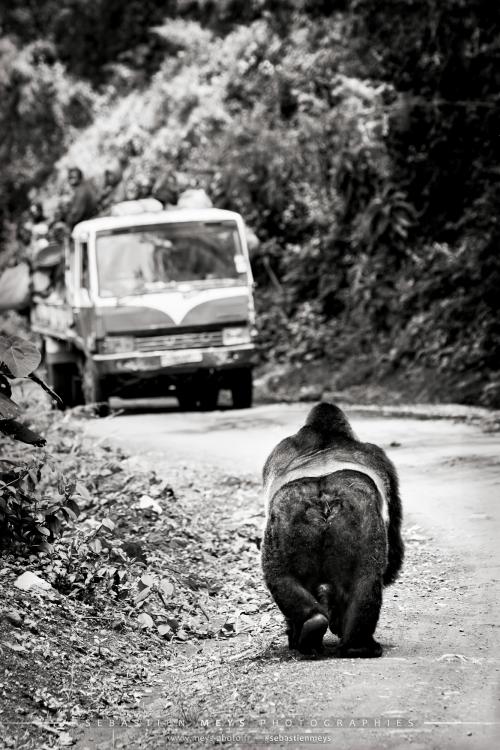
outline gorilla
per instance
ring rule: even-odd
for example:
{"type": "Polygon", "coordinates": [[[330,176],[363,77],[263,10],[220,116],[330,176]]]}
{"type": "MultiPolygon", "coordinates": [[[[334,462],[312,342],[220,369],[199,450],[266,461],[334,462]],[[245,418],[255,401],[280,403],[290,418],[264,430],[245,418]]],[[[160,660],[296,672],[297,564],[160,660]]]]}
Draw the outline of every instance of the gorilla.
{"type": "Polygon", "coordinates": [[[267,514],[262,550],[262,564],[265,582],[286,620],[289,647],[305,654],[321,653],[323,637],[328,627],[340,640],[336,651],[340,657],[379,657],[383,647],[373,638],[381,608],[383,587],[394,582],[403,563],[404,547],[401,535],[402,510],[396,469],[380,447],[357,440],[343,411],[335,405],[321,402],[311,410],[304,425],[296,434],[281,441],[273,450],[265,463],[263,475],[267,514]]]}

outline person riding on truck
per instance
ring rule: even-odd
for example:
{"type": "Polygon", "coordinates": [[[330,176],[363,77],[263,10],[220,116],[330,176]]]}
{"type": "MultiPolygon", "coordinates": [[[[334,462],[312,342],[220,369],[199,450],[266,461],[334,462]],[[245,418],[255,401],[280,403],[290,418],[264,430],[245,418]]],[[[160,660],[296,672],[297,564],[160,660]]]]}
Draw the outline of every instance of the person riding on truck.
{"type": "Polygon", "coordinates": [[[97,204],[94,192],[88,182],[84,178],[82,170],[77,167],[71,167],[68,172],[68,182],[72,190],[69,200],[66,215],[66,220],[70,228],[73,228],[77,223],[95,216],[97,212],[97,204]]]}

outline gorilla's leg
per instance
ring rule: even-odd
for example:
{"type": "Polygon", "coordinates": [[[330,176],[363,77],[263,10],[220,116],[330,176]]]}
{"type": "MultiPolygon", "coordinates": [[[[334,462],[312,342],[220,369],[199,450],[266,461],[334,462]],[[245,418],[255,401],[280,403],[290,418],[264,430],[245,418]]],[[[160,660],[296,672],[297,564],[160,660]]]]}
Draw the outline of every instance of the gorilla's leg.
{"type": "Polygon", "coordinates": [[[323,638],[328,626],[328,621],[325,610],[317,600],[298,579],[289,574],[275,577],[269,588],[274,599],[286,619],[288,627],[289,649],[296,649],[305,654],[309,654],[314,651],[321,652],[323,638]]]}
{"type": "Polygon", "coordinates": [[[266,583],[276,603],[287,620],[290,648],[296,648],[305,653],[321,650],[323,636],[328,626],[327,609],[321,602],[318,591],[322,566],[322,543],[325,523],[321,505],[318,501],[318,483],[316,479],[287,484],[273,497],[262,547],[262,566],[266,583]]]}
{"type": "MultiPolygon", "coordinates": [[[[330,631],[335,635],[341,637],[343,608],[336,593],[334,585],[330,584],[321,584],[318,588],[318,599],[324,609],[327,613],[330,631]]],[[[333,575],[324,574],[333,581],[333,575]]]]}
{"type": "Polygon", "coordinates": [[[298,650],[304,654],[309,654],[315,651],[319,653],[323,652],[323,638],[328,626],[328,619],[324,614],[318,613],[309,618],[303,623],[299,637],[298,646],[298,650]]]}
{"type": "MultiPolygon", "coordinates": [[[[318,588],[318,599],[324,609],[327,613],[329,624],[329,628],[332,633],[340,638],[342,635],[342,625],[346,602],[345,597],[337,584],[332,583],[326,584],[322,583],[318,588]]],[[[332,566],[331,561],[326,558],[329,563],[329,571],[325,563],[325,569],[324,577],[332,581],[336,580],[336,569],[333,567],[334,573],[332,573],[332,566]]]]}
{"type": "Polygon", "coordinates": [[[342,627],[342,637],[339,647],[339,654],[344,657],[360,657],[365,658],[382,656],[382,646],[372,638],[378,621],[382,600],[382,584],[380,578],[374,578],[361,577],[353,586],[351,598],[344,615],[342,627]]]}

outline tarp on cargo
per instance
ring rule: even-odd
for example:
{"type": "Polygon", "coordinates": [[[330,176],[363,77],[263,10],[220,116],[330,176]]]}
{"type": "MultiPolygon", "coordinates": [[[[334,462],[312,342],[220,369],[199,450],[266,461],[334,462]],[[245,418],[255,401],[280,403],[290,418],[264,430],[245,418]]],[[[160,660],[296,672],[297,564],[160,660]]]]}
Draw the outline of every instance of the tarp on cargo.
{"type": "Polygon", "coordinates": [[[163,206],[161,202],[154,198],[144,198],[142,199],[123,201],[113,205],[110,210],[110,215],[115,216],[134,215],[136,214],[157,212],[162,210],[163,206]]]}
{"type": "Polygon", "coordinates": [[[187,189],[179,196],[177,206],[174,208],[193,209],[213,208],[213,204],[210,198],[203,189],[187,189]]]}

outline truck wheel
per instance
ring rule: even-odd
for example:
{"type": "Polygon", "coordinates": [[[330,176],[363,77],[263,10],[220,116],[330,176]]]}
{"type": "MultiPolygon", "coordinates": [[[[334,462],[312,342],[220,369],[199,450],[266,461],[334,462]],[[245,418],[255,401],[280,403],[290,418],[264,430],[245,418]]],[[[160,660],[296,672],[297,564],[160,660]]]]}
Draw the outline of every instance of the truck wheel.
{"type": "Polygon", "coordinates": [[[204,382],[200,383],[200,389],[199,406],[202,411],[212,411],[216,409],[218,404],[219,386],[217,382],[216,382],[209,379],[204,382]]]}
{"type": "Polygon", "coordinates": [[[249,408],[252,406],[253,398],[253,392],[252,369],[245,369],[234,373],[232,383],[230,388],[232,396],[233,407],[239,409],[249,408]]]}
{"type": "Polygon", "coordinates": [[[189,386],[181,385],[176,386],[176,396],[179,406],[182,411],[194,411],[197,407],[197,400],[193,388],[189,386]]]}
{"type": "Polygon", "coordinates": [[[69,362],[62,363],[47,364],[47,379],[52,388],[63,401],[63,405],[57,407],[61,409],[70,408],[81,404],[82,402],[78,369],[75,363],[69,362]]]}
{"type": "Polygon", "coordinates": [[[99,378],[96,372],[94,364],[91,359],[87,358],[83,361],[82,370],[82,387],[84,402],[87,405],[95,405],[96,414],[100,417],[106,416],[109,412],[109,406],[102,378],[99,378]]]}

